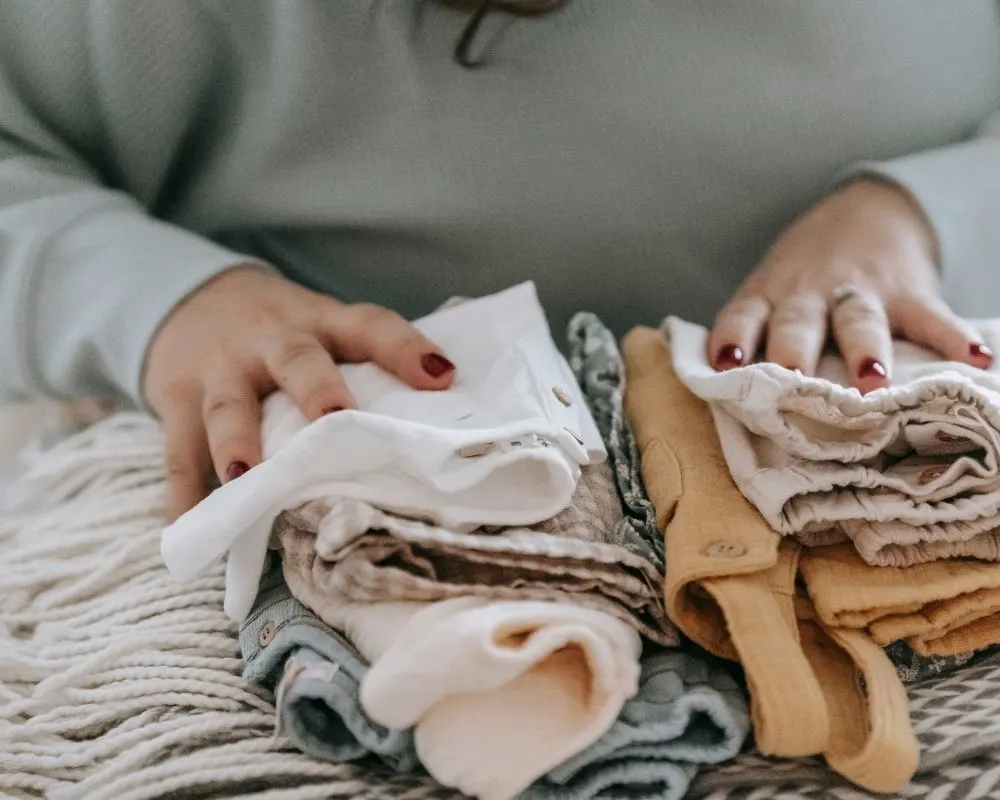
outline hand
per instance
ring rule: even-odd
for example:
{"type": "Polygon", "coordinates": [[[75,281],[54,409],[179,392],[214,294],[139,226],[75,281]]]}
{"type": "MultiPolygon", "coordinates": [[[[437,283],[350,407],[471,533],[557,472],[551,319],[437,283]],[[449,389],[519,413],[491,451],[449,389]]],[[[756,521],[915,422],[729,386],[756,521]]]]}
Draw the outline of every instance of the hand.
{"type": "Polygon", "coordinates": [[[812,374],[830,333],[841,351],[855,387],[864,392],[888,385],[892,370],[892,337],[904,338],[935,350],[946,358],[987,369],[994,358],[973,329],[951,311],[939,295],[936,242],[921,210],[907,193],[891,184],[873,179],[852,182],[805,214],[779,237],[763,260],[718,315],[709,341],[709,356],[718,370],[739,366],[752,360],[764,344],[764,359],[812,374]]]}
{"type": "Polygon", "coordinates": [[[233,480],[260,462],[260,399],[279,388],[287,392],[309,420],[356,405],[333,360],[374,362],[417,389],[440,390],[451,386],[455,367],[434,344],[395,312],[369,304],[346,305],[253,267],[238,267],[219,275],[176,307],[156,334],[148,350],[143,385],[146,400],[165,425],[168,513],[171,521],[204,497],[211,465],[221,481],[233,480]]]}

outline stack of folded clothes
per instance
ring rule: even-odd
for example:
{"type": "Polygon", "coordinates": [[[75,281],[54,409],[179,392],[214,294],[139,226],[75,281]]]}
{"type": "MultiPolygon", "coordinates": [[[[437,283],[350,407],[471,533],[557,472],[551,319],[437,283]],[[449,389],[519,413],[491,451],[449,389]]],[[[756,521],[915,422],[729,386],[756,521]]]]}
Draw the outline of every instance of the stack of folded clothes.
{"type": "Polygon", "coordinates": [[[649,797],[680,798],[700,765],[727,760],[739,751],[749,727],[744,694],[726,670],[677,648],[678,634],[666,616],[662,596],[663,542],[638,478],[637,450],[625,425],[621,400],[622,364],[613,337],[591,316],[578,316],[571,333],[571,367],[553,343],[531,284],[487,298],[451,306],[415,323],[450,353],[459,377],[454,389],[436,394],[415,392],[368,365],[347,365],[343,374],[360,407],[308,424],[281,394],[268,400],[262,425],[265,461],[182,517],[164,533],[162,553],[173,574],[188,579],[228,552],[226,609],[241,623],[247,677],[276,687],[279,729],[305,751],[323,759],[352,760],[372,753],[399,771],[421,765],[443,784],[477,797],[595,798],[639,790],[649,797]]]}
{"type": "MultiPolygon", "coordinates": [[[[800,573],[824,623],[837,627],[867,630],[881,645],[904,639],[920,654],[948,656],[1000,644],[1000,421],[1000,373],[935,359],[934,355],[906,342],[896,344],[894,386],[863,396],[839,383],[845,371],[839,357],[825,357],[815,379],[766,364],[728,373],[710,373],[704,368],[704,330],[675,319],[666,323],[679,376],[692,391],[710,403],[728,465],[738,486],[779,533],[796,537],[806,548],[800,573]]],[[[1000,344],[1000,328],[995,322],[976,325],[983,341],[1000,344]]]]}
{"type": "Polygon", "coordinates": [[[889,656],[898,660],[942,656],[955,663],[999,641],[991,579],[999,565],[969,557],[993,558],[991,519],[996,515],[998,377],[966,366],[943,363],[915,347],[899,346],[895,387],[863,396],[848,387],[842,361],[830,355],[815,379],[766,363],[718,374],[706,361],[707,330],[672,318],[661,331],[634,330],[625,341],[629,414],[642,450],[643,473],[667,538],[667,612],[683,631],[709,651],[741,662],[750,688],[757,747],[765,754],[787,756],[823,754],[830,766],[856,784],[878,791],[900,791],[918,767],[918,747],[909,718],[906,696],[889,656]]]}
{"type": "MultiPolygon", "coordinates": [[[[1000,641],[1000,542],[994,524],[1000,505],[1000,376],[940,362],[917,348],[899,345],[895,387],[863,397],[846,386],[842,362],[829,356],[814,379],[766,363],[718,374],[705,361],[706,330],[679,320],[630,332],[620,353],[614,337],[593,315],[580,313],[570,325],[567,361],[555,346],[531,283],[489,297],[452,303],[415,324],[454,358],[458,378],[447,393],[416,392],[372,365],[344,365],[343,375],[359,406],[309,423],[283,394],[268,398],[261,427],[265,462],[219,490],[165,531],[161,553],[177,578],[192,579],[220,558],[227,559],[226,610],[239,623],[246,678],[275,691],[276,733],[316,759],[339,762],[373,758],[399,773],[424,768],[438,783],[485,800],[610,800],[622,797],[677,800],[687,793],[759,791],[778,797],[796,779],[823,788],[847,781],[878,792],[902,791],[916,772],[943,766],[938,704],[924,689],[994,664],[981,652],[1000,641]],[[752,725],[754,745],[740,753],[752,725]]],[[[947,747],[961,759],[978,753],[971,735],[947,747]]],[[[985,341],[1000,351],[1000,329],[981,327],[985,341]]]]}

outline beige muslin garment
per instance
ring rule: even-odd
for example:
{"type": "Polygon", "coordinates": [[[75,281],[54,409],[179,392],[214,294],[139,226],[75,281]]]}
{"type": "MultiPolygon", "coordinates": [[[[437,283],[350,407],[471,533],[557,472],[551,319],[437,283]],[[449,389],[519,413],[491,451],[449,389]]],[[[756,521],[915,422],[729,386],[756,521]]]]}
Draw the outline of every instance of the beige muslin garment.
{"type": "Polygon", "coordinates": [[[553,518],[529,527],[479,529],[467,533],[385,512],[359,500],[333,497],[316,500],[278,516],[273,531],[274,545],[283,549],[286,561],[303,561],[302,570],[311,572],[313,581],[327,592],[359,601],[434,601],[452,597],[477,596],[500,600],[528,599],[572,602],[611,614],[634,627],[642,635],[660,645],[678,644],[677,631],[666,617],[661,590],[662,576],[653,564],[621,541],[623,512],[609,463],[583,466],[580,481],[569,505],[553,518]]]}

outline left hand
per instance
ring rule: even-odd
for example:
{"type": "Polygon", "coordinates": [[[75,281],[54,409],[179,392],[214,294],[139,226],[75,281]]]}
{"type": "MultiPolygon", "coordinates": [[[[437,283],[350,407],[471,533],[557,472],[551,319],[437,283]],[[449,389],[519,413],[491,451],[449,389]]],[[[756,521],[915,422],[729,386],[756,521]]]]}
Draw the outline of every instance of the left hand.
{"type": "Polygon", "coordinates": [[[918,205],[905,191],[885,181],[862,179],[845,186],[805,214],[781,234],[762,261],[718,315],[709,342],[709,357],[718,370],[750,363],[763,345],[765,359],[812,375],[830,333],[839,347],[856,387],[863,392],[889,385],[892,372],[892,338],[901,337],[937,351],[946,358],[987,369],[994,357],[974,330],[952,312],[939,294],[936,240],[918,205]]]}

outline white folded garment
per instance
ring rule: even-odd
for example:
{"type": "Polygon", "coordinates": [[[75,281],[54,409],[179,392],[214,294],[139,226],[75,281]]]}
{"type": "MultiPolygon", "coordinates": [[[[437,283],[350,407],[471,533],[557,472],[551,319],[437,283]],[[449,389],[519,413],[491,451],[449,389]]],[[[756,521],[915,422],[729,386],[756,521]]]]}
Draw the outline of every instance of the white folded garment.
{"type": "Polygon", "coordinates": [[[313,499],[335,495],[358,499],[392,512],[414,516],[461,531],[484,525],[531,525],[555,515],[571,501],[583,465],[605,459],[604,445],[569,366],[556,347],[532,282],[483,298],[448,307],[413,323],[457,365],[454,387],[442,392],[416,391],[373,364],[342,364],[341,373],[359,408],[338,412],[309,424],[284,393],[273,394],[265,403],[262,430],[264,461],[241,477],[225,485],[164,530],[160,549],[168,570],[180,581],[192,580],[228,552],[226,612],[240,622],[254,602],[274,519],[279,513],[313,499]]]}
{"type": "MultiPolygon", "coordinates": [[[[671,317],[664,324],[678,377],[693,393],[710,403],[728,466],[738,486],[777,531],[798,536],[808,546],[828,543],[849,537],[868,563],[898,566],[957,555],[1000,560],[1000,367],[984,370],[949,360],[908,342],[894,342],[893,385],[863,395],[851,386],[842,358],[827,354],[819,363],[815,378],[767,362],[722,372],[714,371],[707,357],[707,331],[702,327],[671,317]]],[[[988,347],[1000,348],[1000,321],[972,322],[988,347]]]]}

